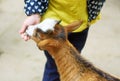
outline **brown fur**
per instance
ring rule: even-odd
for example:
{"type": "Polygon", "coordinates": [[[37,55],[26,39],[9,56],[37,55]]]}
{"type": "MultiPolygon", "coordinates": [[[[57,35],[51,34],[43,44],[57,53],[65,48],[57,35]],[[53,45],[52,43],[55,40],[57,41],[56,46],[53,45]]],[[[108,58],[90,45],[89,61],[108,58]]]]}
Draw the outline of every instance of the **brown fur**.
{"type": "Polygon", "coordinates": [[[58,70],[58,71],[60,75],[60,80],[63,81],[120,81],[120,79],[118,79],[100,70],[95,67],[90,63],[85,60],[79,53],[75,48],[67,39],[67,34],[68,32],[66,31],[70,31],[77,29],[72,27],[77,26],[76,24],[82,24],[78,22],[75,24],[73,25],[69,25],[65,27],[67,28],[62,27],[60,24],[56,24],[55,29],[54,31],[50,31],[44,32],[42,30],[38,29],[37,28],[34,32],[34,36],[33,34],[32,39],[36,42],[38,47],[42,50],[47,50],[51,55],[54,59],[56,63],[58,70]],[[72,28],[74,29],[70,30],[71,27],[72,28]],[[69,28],[70,29],[66,29],[68,28],[69,28]]]}

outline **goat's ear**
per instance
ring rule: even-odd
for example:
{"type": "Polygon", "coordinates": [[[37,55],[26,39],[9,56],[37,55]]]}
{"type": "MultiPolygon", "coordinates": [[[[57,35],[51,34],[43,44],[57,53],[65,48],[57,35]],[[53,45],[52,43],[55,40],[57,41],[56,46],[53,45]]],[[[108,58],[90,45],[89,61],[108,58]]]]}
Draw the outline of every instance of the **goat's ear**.
{"type": "Polygon", "coordinates": [[[65,27],[67,31],[67,32],[71,32],[77,29],[82,25],[83,21],[79,20],[80,21],[75,21],[70,24],[66,26],[65,27]]]}

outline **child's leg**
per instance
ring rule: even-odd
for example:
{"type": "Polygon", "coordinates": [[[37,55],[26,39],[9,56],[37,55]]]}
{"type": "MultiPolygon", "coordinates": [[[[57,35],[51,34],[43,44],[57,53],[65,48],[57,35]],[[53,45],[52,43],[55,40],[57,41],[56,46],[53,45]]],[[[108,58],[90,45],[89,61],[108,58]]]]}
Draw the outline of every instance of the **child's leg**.
{"type": "MultiPolygon", "coordinates": [[[[57,72],[57,68],[53,58],[49,55],[49,53],[45,51],[45,54],[47,58],[47,62],[45,66],[44,76],[42,81],[60,81],[59,77],[59,73],[57,72]]],[[[85,44],[88,32],[88,29],[84,30],[83,32],[75,33],[70,33],[68,36],[69,41],[76,47],[79,52],[81,52],[81,51],[85,44]]]]}
{"type": "Polygon", "coordinates": [[[54,60],[49,54],[46,50],[45,53],[45,55],[47,59],[47,61],[45,67],[43,79],[42,81],[60,81],[59,77],[59,73],[57,72],[57,68],[54,60]]]}
{"type": "Polygon", "coordinates": [[[89,28],[86,29],[84,31],[76,33],[71,33],[68,35],[68,39],[80,53],[83,48],[86,42],[87,37],[89,28]]]}

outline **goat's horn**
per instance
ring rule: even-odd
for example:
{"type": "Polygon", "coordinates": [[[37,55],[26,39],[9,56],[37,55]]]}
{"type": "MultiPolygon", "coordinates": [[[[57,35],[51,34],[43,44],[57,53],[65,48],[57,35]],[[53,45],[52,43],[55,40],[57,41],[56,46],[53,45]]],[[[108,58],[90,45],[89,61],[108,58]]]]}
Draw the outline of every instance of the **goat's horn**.
{"type": "Polygon", "coordinates": [[[62,20],[60,20],[56,23],[59,24],[60,24],[62,20]]]}

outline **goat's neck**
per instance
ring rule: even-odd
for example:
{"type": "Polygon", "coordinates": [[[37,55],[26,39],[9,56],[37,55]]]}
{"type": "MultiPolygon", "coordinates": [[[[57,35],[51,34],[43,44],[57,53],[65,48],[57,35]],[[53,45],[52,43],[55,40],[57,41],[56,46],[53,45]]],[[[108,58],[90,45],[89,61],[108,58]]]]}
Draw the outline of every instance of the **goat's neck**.
{"type": "MultiPolygon", "coordinates": [[[[61,81],[85,81],[89,81],[91,80],[89,78],[89,80],[85,79],[87,80],[84,79],[82,80],[82,78],[81,79],[77,77],[81,77],[84,76],[84,77],[88,76],[87,77],[91,78],[91,75],[95,75],[94,77],[98,76],[95,72],[91,71],[89,67],[89,63],[87,64],[88,63],[82,58],[81,57],[79,53],[73,46],[72,44],[67,41],[68,42],[66,42],[61,46],[59,46],[61,47],[56,49],[56,50],[54,49],[50,51],[48,49],[49,54],[50,52],[52,56],[55,60],[59,73],[60,73],[61,81]],[[80,56],[80,59],[77,58],[79,58],[80,56]],[[87,75],[89,75],[90,73],[90,76],[87,75]],[[86,64],[84,63],[86,62],[86,64]]],[[[92,80],[90,81],[102,81],[99,80],[92,80]]],[[[101,80],[103,81],[107,81],[103,79],[101,80]]]]}

